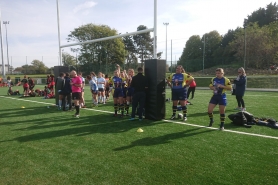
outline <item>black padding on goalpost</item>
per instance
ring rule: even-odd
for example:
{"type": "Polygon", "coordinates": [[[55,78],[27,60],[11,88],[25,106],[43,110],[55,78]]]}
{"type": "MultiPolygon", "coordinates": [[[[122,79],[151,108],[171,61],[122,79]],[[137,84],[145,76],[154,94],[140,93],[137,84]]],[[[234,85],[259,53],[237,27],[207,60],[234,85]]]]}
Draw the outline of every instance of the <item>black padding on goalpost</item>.
{"type": "Polygon", "coordinates": [[[146,60],[145,62],[145,66],[144,71],[149,83],[149,89],[147,93],[146,99],[145,114],[145,118],[147,119],[156,120],[160,120],[165,119],[165,87],[166,65],[166,61],[164,60],[150,59],[152,60],[146,60]]]}
{"type": "MultiPolygon", "coordinates": [[[[58,75],[62,72],[65,73],[69,72],[69,67],[65,66],[54,66],[54,78],[56,82],[56,78],[60,76],[58,75]]],[[[55,88],[55,99],[56,105],[58,105],[59,99],[58,89],[57,91],[55,88]]]]}

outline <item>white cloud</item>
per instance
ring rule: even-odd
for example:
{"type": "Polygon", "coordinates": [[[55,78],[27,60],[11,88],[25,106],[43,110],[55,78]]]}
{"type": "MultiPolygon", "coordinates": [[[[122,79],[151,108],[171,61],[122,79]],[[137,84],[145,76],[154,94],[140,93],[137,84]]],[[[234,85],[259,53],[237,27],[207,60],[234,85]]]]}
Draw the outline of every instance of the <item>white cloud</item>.
{"type": "Polygon", "coordinates": [[[93,7],[97,5],[97,3],[92,1],[88,1],[84,3],[77,6],[73,9],[73,12],[76,13],[82,10],[85,10],[93,7]]]}

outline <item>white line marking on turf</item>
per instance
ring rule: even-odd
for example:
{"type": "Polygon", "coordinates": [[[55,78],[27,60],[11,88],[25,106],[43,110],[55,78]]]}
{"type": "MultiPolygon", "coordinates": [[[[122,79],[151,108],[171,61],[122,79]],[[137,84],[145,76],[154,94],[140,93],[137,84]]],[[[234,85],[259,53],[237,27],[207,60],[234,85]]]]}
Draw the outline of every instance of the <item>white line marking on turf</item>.
{"type": "MultiPolygon", "coordinates": [[[[269,136],[265,135],[257,134],[250,133],[238,131],[230,130],[225,129],[224,131],[223,129],[223,131],[235,133],[239,134],[248,135],[261,137],[274,139],[278,139],[278,137],[273,136],[269,136]]],[[[203,126],[194,124],[191,124],[183,122],[177,122],[169,120],[164,120],[162,121],[169,122],[180,124],[191,126],[203,128],[214,129],[214,130],[218,130],[218,128],[212,127],[203,126]]]]}
{"type": "MultiPolygon", "coordinates": [[[[239,131],[229,130],[226,129],[223,131],[228,132],[235,133],[245,135],[261,137],[265,138],[276,139],[278,140],[278,137],[264,135],[251,133],[243,132],[239,131]]],[[[185,125],[189,126],[193,126],[195,127],[211,129],[217,130],[219,129],[214,127],[210,127],[199,125],[193,124],[182,122],[175,121],[169,120],[161,120],[163,121],[172,123],[185,125]]],[[[35,103],[46,104],[54,105],[56,104],[51,103],[35,101],[23,99],[14,98],[10,97],[0,96],[2,98],[14,99],[15,100],[31,102],[35,103]]],[[[114,112],[100,110],[84,108],[82,109],[93,111],[101,112],[106,113],[110,113],[112,114],[114,112]]]]}
{"type": "MultiPolygon", "coordinates": [[[[251,95],[247,94],[244,96],[249,97],[247,96],[260,97],[268,97],[273,98],[278,97],[278,96],[270,96],[266,94],[267,95],[251,95]]],[[[206,94],[213,95],[212,93],[197,93],[199,94],[203,94],[208,95],[206,94]]],[[[232,95],[227,93],[226,93],[226,95],[232,95]]]]}

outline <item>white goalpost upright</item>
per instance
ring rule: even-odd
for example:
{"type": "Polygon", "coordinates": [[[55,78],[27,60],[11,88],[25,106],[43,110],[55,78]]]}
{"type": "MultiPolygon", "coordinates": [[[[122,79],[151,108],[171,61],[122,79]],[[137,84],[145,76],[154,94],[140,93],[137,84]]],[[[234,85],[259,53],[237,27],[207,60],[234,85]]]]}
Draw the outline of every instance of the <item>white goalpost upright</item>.
{"type": "Polygon", "coordinates": [[[63,48],[71,46],[86,44],[98,42],[102,41],[109,40],[122,37],[139,34],[150,32],[154,32],[153,37],[153,59],[157,59],[157,20],[157,0],[154,0],[154,27],[152,28],[134,32],[118,35],[107,37],[102,38],[98,39],[90,40],[83,42],[71,43],[73,44],[60,45],[61,41],[60,40],[60,31],[59,10],[58,1],[60,0],[57,0],[57,13],[58,31],[59,48],[59,52],[60,64],[61,66],[61,48],[63,48]]]}

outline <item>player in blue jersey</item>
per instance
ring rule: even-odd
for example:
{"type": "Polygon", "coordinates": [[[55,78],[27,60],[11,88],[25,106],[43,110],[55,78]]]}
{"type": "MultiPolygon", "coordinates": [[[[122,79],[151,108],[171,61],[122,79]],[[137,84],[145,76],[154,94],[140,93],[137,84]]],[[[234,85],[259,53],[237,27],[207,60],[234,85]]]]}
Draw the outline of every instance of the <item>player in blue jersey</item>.
{"type": "Polygon", "coordinates": [[[116,117],[117,116],[118,104],[119,102],[119,107],[121,111],[121,113],[120,117],[123,117],[124,110],[123,97],[123,93],[122,84],[123,80],[120,76],[120,67],[117,63],[117,68],[114,72],[114,77],[111,78],[110,83],[114,84],[113,85],[114,93],[113,92],[114,108],[115,114],[112,116],[116,117]]]}
{"type": "Polygon", "coordinates": [[[174,119],[176,118],[176,114],[178,102],[179,101],[181,105],[183,113],[183,120],[186,121],[187,119],[187,109],[186,105],[187,95],[187,89],[185,88],[189,87],[189,86],[194,79],[193,77],[186,74],[187,73],[182,73],[183,69],[183,67],[179,65],[179,66],[176,67],[176,73],[173,74],[169,77],[168,82],[172,90],[172,95],[173,107],[172,105],[173,114],[170,119],[174,119]]]}
{"type": "Polygon", "coordinates": [[[227,104],[226,92],[227,90],[231,90],[232,88],[230,81],[228,78],[224,77],[224,70],[221,68],[217,68],[216,71],[216,77],[212,78],[211,82],[209,86],[210,89],[213,90],[213,95],[209,103],[208,108],[208,113],[210,120],[209,128],[210,127],[211,127],[214,121],[213,116],[213,110],[217,104],[219,105],[220,119],[221,123],[220,124],[220,130],[224,130],[225,116],[225,108],[227,104]]]}

